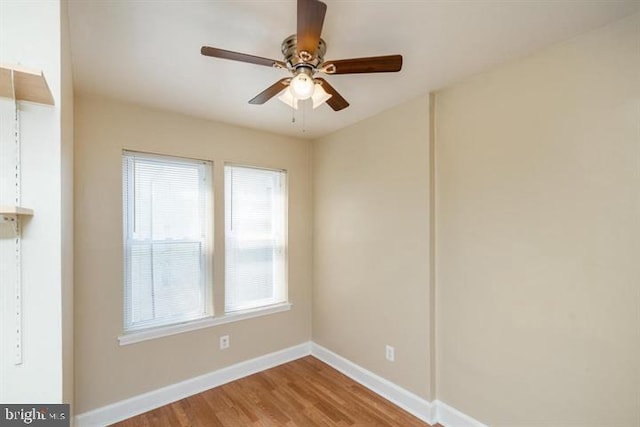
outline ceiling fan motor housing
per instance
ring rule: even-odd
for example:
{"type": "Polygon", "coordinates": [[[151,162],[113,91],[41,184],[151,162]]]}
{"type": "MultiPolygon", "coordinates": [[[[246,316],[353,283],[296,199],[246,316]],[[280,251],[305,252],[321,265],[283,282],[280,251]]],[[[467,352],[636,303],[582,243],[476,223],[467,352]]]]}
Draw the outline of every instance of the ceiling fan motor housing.
{"type": "Polygon", "coordinates": [[[281,49],[288,67],[293,70],[302,67],[312,68],[314,73],[324,61],[324,54],[325,56],[327,46],[323,39],[320,39],[318,46],[315,52],[302,52],[299,56],[297,50],[297,36],[295,34],[288,37],[282,42],[281,49]]]}

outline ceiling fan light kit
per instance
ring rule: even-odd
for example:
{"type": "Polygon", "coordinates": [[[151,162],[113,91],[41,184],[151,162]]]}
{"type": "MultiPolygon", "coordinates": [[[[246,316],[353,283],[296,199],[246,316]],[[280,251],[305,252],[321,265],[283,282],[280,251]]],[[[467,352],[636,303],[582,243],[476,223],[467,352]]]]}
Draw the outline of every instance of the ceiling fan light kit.
{"type": "MultiPolygon", "coordinates": [[[[312,105],[313,109],[315,109],[327,101],[333,96],[325,91],[320,82],[315,82],[313,90],[313,94],[311,95],[312,105]]],[[[294,85],[290,85],[289,87],[281,91],[278,99],[293,109],[298,110],[298,102],[302,98],[298,98],[293,94],[292,87],[294,85]]]]}
{"type": "Polygon", "coordinates": [[[297,110],[300,102],[311,98],[314,109],[326,103],[335,111],[340,111],[350,105],[324,78],[316,77],[317,73],[329,75],[388,72],[399,72],[402,67],[402,55],[393,55],[325,61],[324,57],[328,45],[320,38],[327,6],[319,0],[297,0],[297,33],[288,37],[282,42],[281,49],[285,61],[281,61],[205,46],[201,48],[201,55],[284,69],[290,73],[292,77],[281,79],[249,101],[250,104],[263,104],[275,96],[290,107],[297,110]]]}

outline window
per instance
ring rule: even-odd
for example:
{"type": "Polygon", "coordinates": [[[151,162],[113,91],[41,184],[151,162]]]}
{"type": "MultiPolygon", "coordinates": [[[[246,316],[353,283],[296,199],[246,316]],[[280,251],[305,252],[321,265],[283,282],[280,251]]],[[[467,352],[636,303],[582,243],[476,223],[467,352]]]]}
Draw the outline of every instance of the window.
{"type": "Polygon", "coordinates": [[[287,195],[285,171],[233,165],[226,165],[224,169],[225,233],[225,282],[215,285],[212,280],[213,247],[212,242],[213,219],[212,164],[206,161],[124,151],[123,159],[124,313],[124,335],[119,338],[121,345],[288,310],[286,263],[287,195]],[[224,294],[224,315],[213,317],[214,284],[217,293],[224,294]]]}
{"type": "Polygon", "coordinates": [[[210,276],[211,244],[211,162],[124,151],[123,156],[123,195],[125,299],[124,310],[125,332],[178,323],[210,316],[212,312],[210,276]]]}
{"type": "Polygon", "coordinates": [[[232,165],[225,165],[225,312],[232,312],[277,304],[287,301],[286,273],[286,175],[284,171],[263,169],[232,165]]]}

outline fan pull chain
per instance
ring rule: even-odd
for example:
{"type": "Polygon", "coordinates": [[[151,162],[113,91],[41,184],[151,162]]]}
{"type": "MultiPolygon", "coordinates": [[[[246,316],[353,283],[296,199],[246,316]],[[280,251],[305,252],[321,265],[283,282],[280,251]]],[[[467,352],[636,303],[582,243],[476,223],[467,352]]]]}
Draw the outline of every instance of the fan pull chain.
{"type": "Polygon", "coordinates": [[[303,104],[302,113],[302,133],[305,133],[306,131],[306,104],[307,104],[306,100],[303,104]]]}

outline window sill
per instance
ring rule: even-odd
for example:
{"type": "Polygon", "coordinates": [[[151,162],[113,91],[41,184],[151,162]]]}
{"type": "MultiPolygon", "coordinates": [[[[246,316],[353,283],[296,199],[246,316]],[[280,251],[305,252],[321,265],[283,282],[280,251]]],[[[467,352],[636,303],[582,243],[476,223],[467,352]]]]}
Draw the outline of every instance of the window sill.
{"type": "Polygon", "coordinates": [[[290,302],[286,302],[270,306],[235,312],[218,317],[209,317],[179,324],[170,325],[128,333],[118,337],[119,345],[122,346],[153,339],[201,329],[267,315],[273,314],[290,310],[292,306],[290,302]]]}

